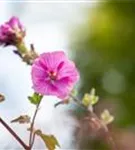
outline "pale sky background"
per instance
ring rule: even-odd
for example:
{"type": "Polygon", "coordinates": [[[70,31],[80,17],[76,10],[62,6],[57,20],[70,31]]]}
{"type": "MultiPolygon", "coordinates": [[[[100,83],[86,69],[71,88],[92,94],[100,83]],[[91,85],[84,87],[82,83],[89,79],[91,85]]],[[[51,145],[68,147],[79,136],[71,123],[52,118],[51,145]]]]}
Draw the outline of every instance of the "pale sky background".
{"type": "MultiPolygon", "coordinates": [[[[29,43],[34,43],[36,50],[40,53],[47,51],[62,50],[68,52],[68,35],[69,29],[74,29],[77,25],[82,23],[84,18],[84,10],[89,7],[93,5],[94,1],[92,1],[89,3],[68,3],[68,0],[67,3],[22,3],[4,3],[0,2],[0,24],[6,21],[12,16],[18,16],[23,23],[26,27],[27,31],[26,42],[29,47],[29,43]]],[[[6,101],[0,104],[0,115],[9,123],[14,118],[18,116],[23,114],[27,114],[31,115],[35,107],[27,101],[27,96],[32,94],[33,90],[31,88],[32,84],[30,75],[31,67],[22,62],[17,56],[13,54],[14,47],[8,47],[6,48],[0,48],[0,93],[3,93],[6,97],[6,101]]],[[[74,144],[71,143],[74,141],[73,134],[73,130],[77,124],[75,120],[67,113],[69,107],[65,106],[61,106],[55,109],[54,109],[53,105],[59,100],[55,97],[44,97],[41,105],[41,109],[37,118],[36,128],[40,128],[46,133],[50,133],[55,135],[58,139],[62,149],[76,149],[74,144]]],[[[5,129],[0,125],[0,150],[7,149],[14,149],[16,148],[21,149],[19,145],[5,129]]],[[[24,139],[27,141],[28,133],[26,130],[27,125],[11,124],[12,128],[24,139]]],[[[36,142],[35,147],[38,148],[43,148],[42,142],[36,142]]],[[[39,141],[39,139],[36,140],[39,141]]]]}

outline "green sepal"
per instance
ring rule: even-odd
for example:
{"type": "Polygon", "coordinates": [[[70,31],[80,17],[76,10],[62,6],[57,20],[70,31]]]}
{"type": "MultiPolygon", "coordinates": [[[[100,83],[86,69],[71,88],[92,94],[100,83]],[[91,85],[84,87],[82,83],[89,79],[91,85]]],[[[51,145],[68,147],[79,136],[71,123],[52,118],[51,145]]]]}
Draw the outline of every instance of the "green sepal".
{"type": "Polygon", "coordinates": [[[28,98],[31,103],[36,105],[40,103],[40,102],[43,97],[43,95],[39,95],[41,94],[35,92],[32,96],[28,96],[28,98]]]}

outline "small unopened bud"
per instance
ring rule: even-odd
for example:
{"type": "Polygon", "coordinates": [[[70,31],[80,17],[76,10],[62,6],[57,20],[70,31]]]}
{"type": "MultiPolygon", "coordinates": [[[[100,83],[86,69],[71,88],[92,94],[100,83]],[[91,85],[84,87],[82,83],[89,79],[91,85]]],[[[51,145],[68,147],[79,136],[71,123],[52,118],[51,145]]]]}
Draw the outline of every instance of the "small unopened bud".
{"type": "Polygon", "coordinates": [[[11,45],[15,45],[22,42],[24,37],[25,37],[25,30],[19,19],[16,17],[12,17],[9,21],[0,26],[0,44],[6,46],[11,45]]]}
{"type": "Polygon", "coordinates": [[[82,104],[89,107],[90,104],[91,106],[97,103],[99,99],[99,97],[95,95],[95,89],[92,89],[89,95],[89,93],[84,94],[84,96],[82,100],[82,104]]]}
{"type": "Polygon", "coordinates": [[[103,123],[107,125],[113,122],[114,118],[114,115],[113,117],[107,109],[106,109],[102,112],[101,117],[101,121],[102,119],[103,123]]]}

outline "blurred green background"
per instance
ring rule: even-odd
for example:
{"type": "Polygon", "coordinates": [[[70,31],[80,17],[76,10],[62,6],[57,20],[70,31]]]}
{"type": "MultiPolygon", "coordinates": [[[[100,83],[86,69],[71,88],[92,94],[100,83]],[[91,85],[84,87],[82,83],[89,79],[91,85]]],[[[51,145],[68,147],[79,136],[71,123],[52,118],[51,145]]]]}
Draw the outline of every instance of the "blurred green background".
{"type": "MultiPolygon", "coordinates": [[[[70,47],[73,53],[74,59],[80,71],[81,77],[81,83],[79,86],[79,92],[82,97],[84,93],[89,92],[92,87],[95,87],[100,98],[99,105],[103,108],[108,108],[114,114],[115,118],[113,125],[115,128],[124,129],[124,133],[126,129],[134,133],[135,121],[135,1],[131,1],[109,0],[103,1],[101,0],[94,4],[93,7],[85,11],[84,22],[80,25],[76,26],[70,37],[71,42],[70,47]]],[[[127,150],[134,150],[135,145],[130,144],[130,141],[134,140],[134,136],[132,139],[127,133],[119,137],[118,139],[125,137],[122,143],[127,143],[127,145],[122,147],[122,149],[127,150]]],[[[90,138],[84,140],[85,135],[84,133],[82,143],[80,143],[80,148],[84,148],[89,149],[91,144],[90,138]]],[[[98,150],[107,149],[103,146],[103,142],[96,140],[93,144],[92,148],[98,150]]]]}
{"type": "Polygon", "coordinates": [[[116,104],[117,108],[114,114],[116,119],[115,124],[119,127],[134,127],[135,123],[135,61],[135,1],[124,1],[114,0],[102,1],[102,0],[97,2],[93,8],[88,9],[86,13],[85,19],[83,24],[74,28],[76,28],[70,37],[71,41],[70,47],[74,55],[74,59],[80,71],[81,75],[81,82],[79,90],[79,93],[83,94],[90,91],[90,88],[95,87],[97,92],[99,96],[100,94],[101,102],[116,104]]]}

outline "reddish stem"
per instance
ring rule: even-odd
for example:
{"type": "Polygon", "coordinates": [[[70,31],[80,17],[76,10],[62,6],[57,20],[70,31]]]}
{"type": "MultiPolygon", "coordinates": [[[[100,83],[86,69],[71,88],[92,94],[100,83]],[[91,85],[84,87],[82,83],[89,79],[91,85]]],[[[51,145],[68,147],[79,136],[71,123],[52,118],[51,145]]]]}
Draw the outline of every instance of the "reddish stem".
{"type": "Polygon", "coordinates": [[[30,133],[29,142],[29,146],[31,149],[34,143],[35,137],[35,133],[33,133],[33,132],[35,121],[38,111],[41,101],[40,99],[40,102],[37,104],[36,109],[33,116],[32,121],[30,128],[30,133]]]}
{"type": "Polygon", "coordinates": [[[21,146],[22,144],[22,147],[26,150],[30,150],[29,146],[27,146],[19,136],[14,132],[4,120],[0,117],[0,121],[1,123],[11,134],[20,144],[21,146]]]}

